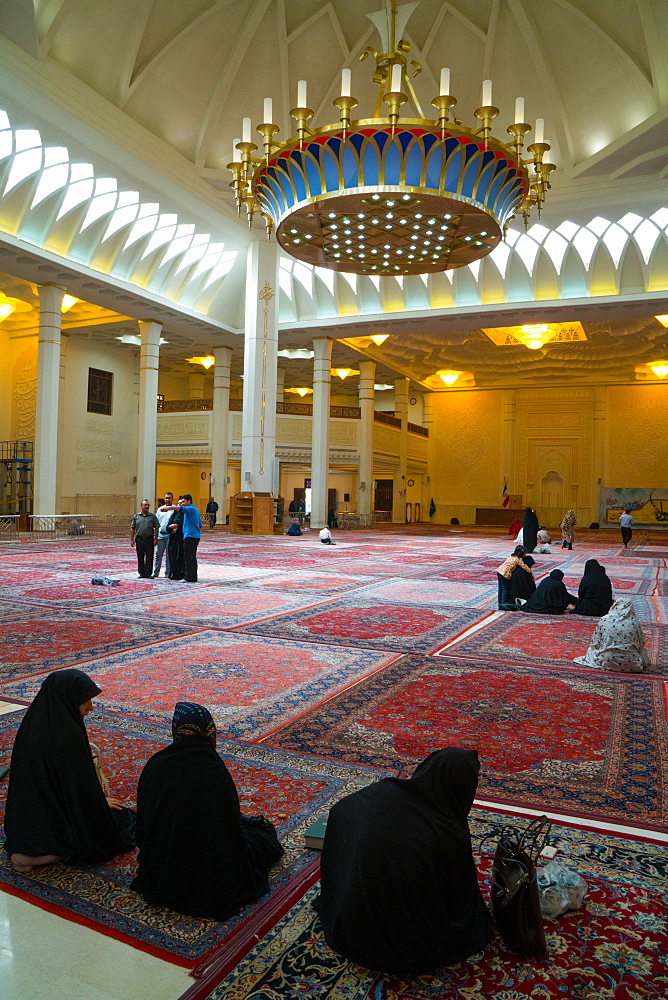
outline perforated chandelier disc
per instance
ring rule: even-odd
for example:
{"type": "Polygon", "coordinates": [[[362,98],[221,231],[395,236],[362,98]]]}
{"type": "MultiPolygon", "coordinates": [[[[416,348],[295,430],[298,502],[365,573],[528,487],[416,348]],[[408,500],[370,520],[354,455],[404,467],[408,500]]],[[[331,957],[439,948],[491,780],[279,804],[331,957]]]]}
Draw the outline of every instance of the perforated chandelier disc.
{"type": "Polygon", "coordinates": [[[336,194],[300,208],[281,222],[276,233],[279,244],[291,255],[309,264],[365,275],[405,275],[435,272],[467,265],[492,251],[501,239],[501,228],[486,212],[463,202],[427,194],[404,192],[362,192],[344,195],[336,194]]]}

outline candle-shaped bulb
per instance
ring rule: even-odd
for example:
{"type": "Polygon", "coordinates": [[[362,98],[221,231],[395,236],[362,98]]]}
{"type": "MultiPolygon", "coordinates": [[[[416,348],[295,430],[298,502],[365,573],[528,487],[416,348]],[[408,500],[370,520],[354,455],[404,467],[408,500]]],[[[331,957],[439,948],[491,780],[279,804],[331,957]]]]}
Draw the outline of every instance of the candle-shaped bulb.
{"type": "Polygon", "coordinates": [[[534,141],[537,143],[542,143],[544,140],[544,119],[540,118],[536,120],[535,133],[535,137],[534,141]]]}
{"type": "Polygon", "coordinates": [[[449,96],[450,92],[450,68],[442,68],[440,72],[440,96],[449,96]]]}
{"type": "Polygon", "coordinates": [[[520,124],[524,123],[525,108],[524,105],[525,105],[524,98],[518,97],[515,102],[515,124],[520,124]]]}
{"type": "Polygon", "coordinates": [[[245,144],[251,142],[251,118],[245,117],[247,118],[243,118],[242,127],[242,140],[245,144]]]}
{"type": "Polygon", "coordinates": [[[273,124],[273,100],[270,98],[265,98],[264,101],[264,120],[263,118],[265,124],[273,124]]]}
{"type": "Polygon", "coordinates": [[[391,92],[401,92],[402,74],[402,66],[396,63],[392,65],[391,84],[391,92]]]}
{"type": "Polygon", "coordinates": [[[297,106],[301,108],[307,108],[307,82],[304,80],[299,80],[298,83],[298,91],[297,106]]]}
{"type": "Polygon", "coordinates": [[[347,68],[342,69],[341,82],[341,97],[351,97],[351,70],[347,68]]]}
{"type": "Polygon", "coordinates": [[[492,80],[484,80],[482,86],[482,107],[492,106],[492,80]]]}
{"type": "Polygon", "coordinates": [[[238,143],[242,140],[236,138],[233,140],[232,161],[235,162],[241,162],[241,151],[236,148],[238,143]]]}

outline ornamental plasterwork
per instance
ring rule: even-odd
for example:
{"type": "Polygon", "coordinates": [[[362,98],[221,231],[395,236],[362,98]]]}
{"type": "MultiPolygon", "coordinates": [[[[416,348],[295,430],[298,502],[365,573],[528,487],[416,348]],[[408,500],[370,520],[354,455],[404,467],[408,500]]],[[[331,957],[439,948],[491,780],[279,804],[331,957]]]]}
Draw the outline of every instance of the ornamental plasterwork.
{"type": "Polygon", "coordinates": [[[186,418],[167,414],[162,416],[158,419],[156,433],[158,442],[163,444],[172,441],[178,443],[185,440],[196,440],[200,443],[210,441],[211,431],[211,413],[186,418]]]}
{"type": "Polygon", "coordinates": [[[18,374],[15,381],[13,393],[13,406],[12,437],[17,440],[33,440],[35,435],[35,423],[37,388],[37,365],[36,350],[27,350],[22,356],[17,363],[18,374]]]}
{"type": "Polygon", "coordinates": [[[210,446],[174,446],[170,444],[156,446],[160,453],[160,460],[164,460],[168,458],[177,457],[211,459],[211,450],[210,446]]]}

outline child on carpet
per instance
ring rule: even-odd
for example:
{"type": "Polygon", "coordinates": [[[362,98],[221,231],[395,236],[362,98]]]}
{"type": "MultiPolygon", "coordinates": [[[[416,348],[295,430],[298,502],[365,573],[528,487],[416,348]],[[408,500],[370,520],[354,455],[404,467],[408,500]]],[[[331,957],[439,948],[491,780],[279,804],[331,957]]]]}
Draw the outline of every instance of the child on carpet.
{"type": "Polygon", "coordinates": [[[514,610],[514,602],[511,602],[509,586],[512,573],[518,567],[529,575],[533,581],[533,574],[531,569],[524,561],[525,549],[521,546],[516,546],[511,556],[507,557],[497,570],[498,596],[498,606],[499,610],[514,610]]]}

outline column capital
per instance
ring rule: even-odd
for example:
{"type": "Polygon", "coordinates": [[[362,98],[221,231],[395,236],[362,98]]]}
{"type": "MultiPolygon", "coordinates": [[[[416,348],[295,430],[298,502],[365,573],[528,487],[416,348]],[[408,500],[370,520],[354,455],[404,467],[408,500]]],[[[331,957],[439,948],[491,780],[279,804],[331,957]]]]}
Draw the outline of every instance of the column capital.
{"type": "Polygon", "coordinates": [[[62,302],[67,290],[59,285],[48,283],[37,285],[39,296],[40,313],[50,312],[57,313],[60,318],[62,302]]]}

